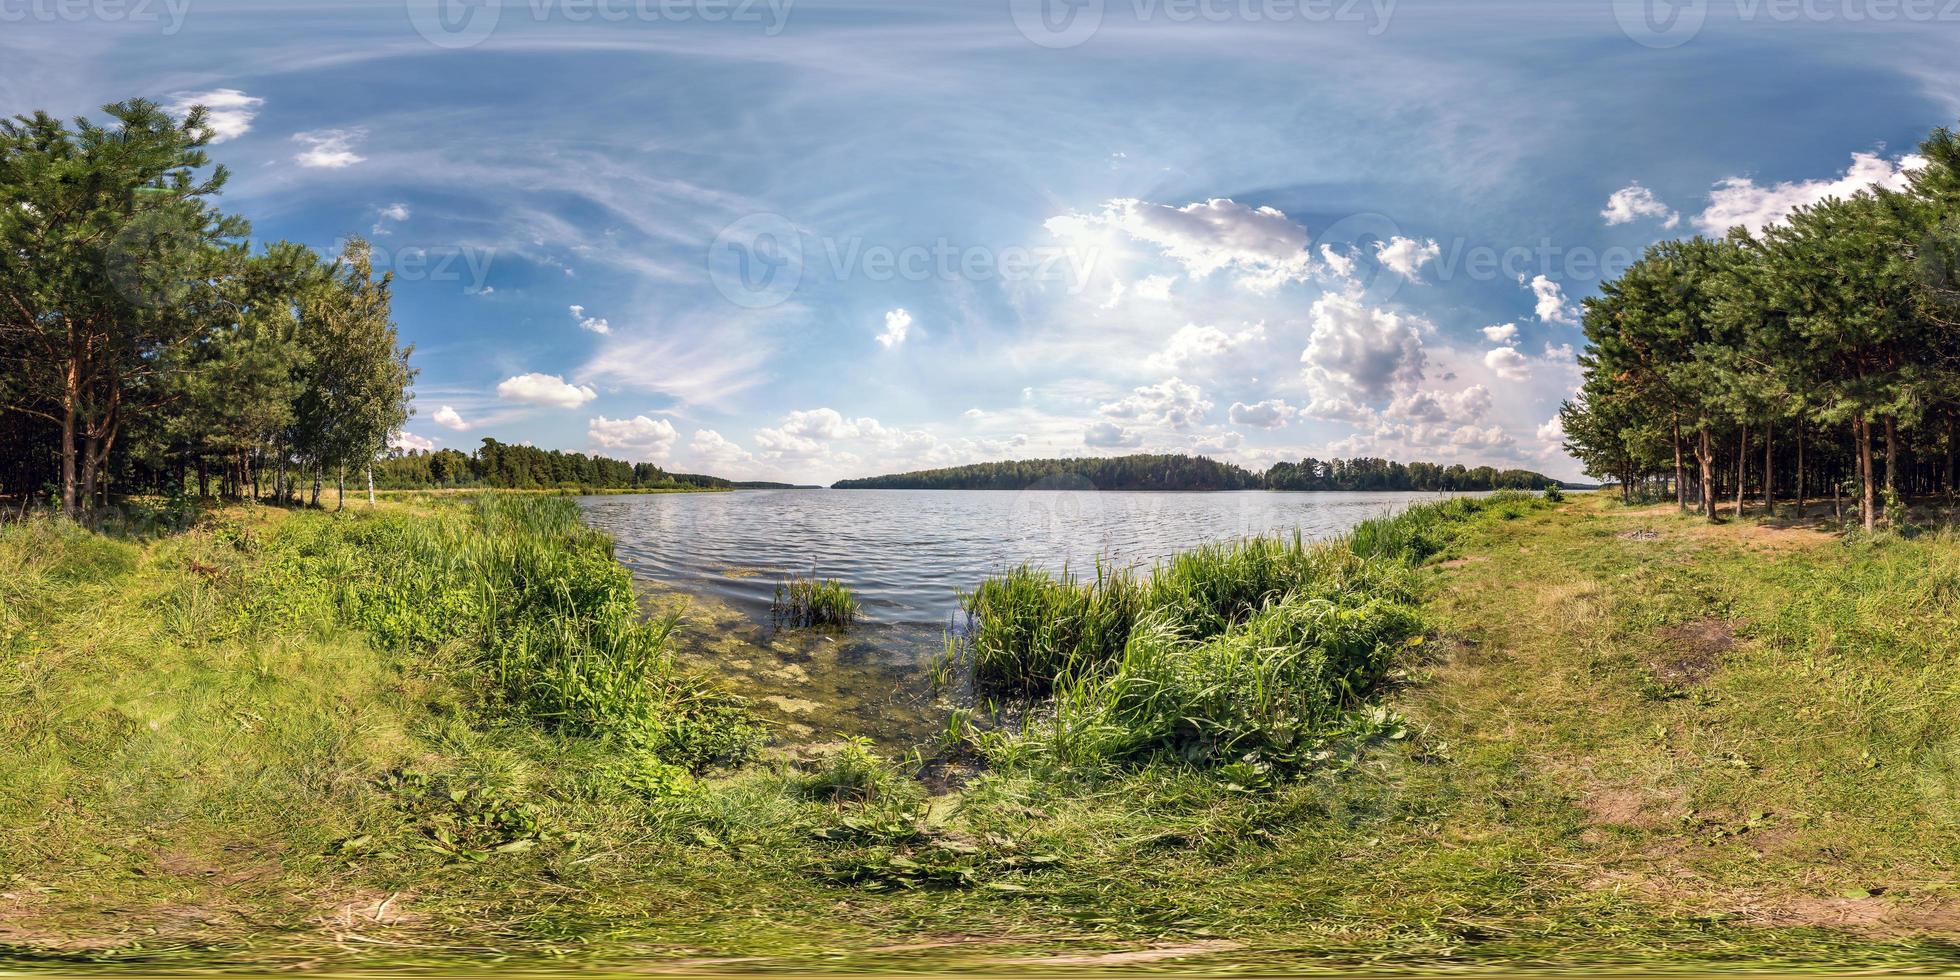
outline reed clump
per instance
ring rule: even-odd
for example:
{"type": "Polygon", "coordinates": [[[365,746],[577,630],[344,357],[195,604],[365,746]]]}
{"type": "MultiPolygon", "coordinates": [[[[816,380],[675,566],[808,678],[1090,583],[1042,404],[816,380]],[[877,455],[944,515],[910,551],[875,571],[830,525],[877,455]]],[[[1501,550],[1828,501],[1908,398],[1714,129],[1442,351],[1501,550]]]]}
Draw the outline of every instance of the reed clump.
{"type": "Polygon", "coordinates": [[[793,576],[777,585],[772,606],[772,617],[778,626],[843,628],[854,624],[861,608],[847,585],[836,579],[821,579],[813,577],[793,576]]]}
{"type": "Polygon", "coordinates": [[[1502,493],[1482,498],[1455,498],[1365,522],[1344,539],[1310,544],[1296,535],[1257,537],[1196,548],[1159,564],[1147,578],[1100,569],[1092,582],[1021,567],[989,580],[965,599],[973,627],[953,645],[982,691],[1053,696],[1053,711],[1044,722],[1008,739],[1012,754],[1033,750],[1071,764],[1110,763],[1162,756],[1200,765],[1301,765],[1335,734],[1394,727],[1392,718],[1357,712],[1400,648],[1420,635],[1418,566],[1446,551],[1461,524],[1486,513],[1509,519],[1546,504],[1534,494],[1502,493]]]}
{"type": "Polygon", "coordinates": [[[613,560],[611,538],[580,523],[576,501],[558,495],[490,495],[428,515],[382,515],[307,524],[273,544],[263,574],[279,580],[335,582],[329,593],[294,589],[269,580],[253,591],[272,607],[248,609],[249,622],[275,624],[309,616],[355,625],[397,650],[456,649],[481,674],[489,696],[501,708],[573,734],[604,738],[692,766],[745,759],[760,745],[763,732],[737,701],[674,671],[669,645],[678,617],[642,618],[629,571],[613,560]]]}

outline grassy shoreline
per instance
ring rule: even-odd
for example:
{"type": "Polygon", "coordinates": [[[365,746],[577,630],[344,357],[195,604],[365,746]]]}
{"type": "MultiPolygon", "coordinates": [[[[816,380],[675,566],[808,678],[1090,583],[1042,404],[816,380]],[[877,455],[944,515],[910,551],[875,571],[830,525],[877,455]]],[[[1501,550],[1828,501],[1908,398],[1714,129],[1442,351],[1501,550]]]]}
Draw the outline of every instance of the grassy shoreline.
{"type": "MultiPolygon", "coordinates": [[[[1405,554],[1417,631],[1366,670],[1375,683],[1331,716],[1234,715],[1239,732],[1321,731],[1327,754],[1264,770],[1180,754],[1194,743],[1137,691],[1188,690],[1196,706],[1215,682],[1325,683],[1326,673],[1244,656],[1244,650],[1332,648],[1317,618],[1277,621],[1251,646],[1144,645],[1064,686],[1081,711],[966,743],[925,768],[844,741],[728,767],[732,755],[644,737],[643,723],[702,709],[683,744],[727,746],[742,730],[731,704],[679,677],[617,722],[567,724],[549,685],[607,626],[579,612],[576,644],[539,648],[530,614],[443,611],[445,590],[370,603],[362,589],[416,576],[387,538],[469,518],[456,502],[385,501],[375,515],[239,509],[182,536],[132,543],[54,526],[0,528],[0,730],[15,749],[0,759],[0,831],[22,845],[0,852],[0,962],[17,967],[431,967],[665,964],[669,969],[1189,969],[1387,970],[1670,965],[1689,968],[1951,967],[1960,917],[1950,864],[1960,842],[1953,625],[1960,620],[1960,544],[1947,532],[1864,541],[1743,520],[1713,527],[1662,508],[1626,508],[1595,495],[1551,507],[1491,507],[1446,521],[1388,524],[1342,545],[1405,554]],[[519,647],[539,674],[513,686],[486,655],[519,647]],[[1153,731],[1140,754],[1097,734],[1153,731]]],[[[578,535],[549,552],[588,556],[596,595],[611,594],[605,544],[578,535]]],[[[1217,637],[1249,631],[1264,601],[1224,613],[1217,637]]]]}

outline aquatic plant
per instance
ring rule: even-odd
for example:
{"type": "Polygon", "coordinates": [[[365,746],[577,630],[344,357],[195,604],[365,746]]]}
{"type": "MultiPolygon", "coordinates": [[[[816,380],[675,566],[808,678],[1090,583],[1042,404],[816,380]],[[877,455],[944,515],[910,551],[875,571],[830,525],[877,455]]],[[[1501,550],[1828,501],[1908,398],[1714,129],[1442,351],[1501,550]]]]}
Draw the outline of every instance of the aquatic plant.
{"type": "Polygon", "coordinates": [[[777,585],[771,609],[772,618],[777,624],[793,627],[847,627],[853,623],[861,608],[847,586],[835,579],[820,579],[813,577],[794,576],[777,585]]]}

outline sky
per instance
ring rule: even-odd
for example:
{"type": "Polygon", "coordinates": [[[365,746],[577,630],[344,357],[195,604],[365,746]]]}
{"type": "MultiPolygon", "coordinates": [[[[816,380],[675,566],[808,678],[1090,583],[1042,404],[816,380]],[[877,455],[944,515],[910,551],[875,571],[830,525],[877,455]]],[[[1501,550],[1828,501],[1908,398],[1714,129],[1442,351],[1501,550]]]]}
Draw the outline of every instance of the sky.
{"type": "Polygon", "coordinates": [[[1555,418],[1578,384],[1579,303],[1656,239],[1771,224],[1799,204],[1902,178],[1920,138],[1960,117],[1960,4],[1947,0],[1615,0],[1477,3],[1424,0],[507,0],[221,2],[217,0],[0,0],[0,113],[88,114],[132,96],[212,109],[213,157],[232,172],[221,206],[252,221],[254,239],[300,241],[328,254],[363,236],[395,280],[395,320],[419,370],[414,411],[397,444],[472,450],[483,437],[654,462],[671,470],[804,483],[984,460],[1160,451],[1202,453],[1261,469],[1278,460],[1354,455],[1523,467],[1574,479],[1555,418]]]}

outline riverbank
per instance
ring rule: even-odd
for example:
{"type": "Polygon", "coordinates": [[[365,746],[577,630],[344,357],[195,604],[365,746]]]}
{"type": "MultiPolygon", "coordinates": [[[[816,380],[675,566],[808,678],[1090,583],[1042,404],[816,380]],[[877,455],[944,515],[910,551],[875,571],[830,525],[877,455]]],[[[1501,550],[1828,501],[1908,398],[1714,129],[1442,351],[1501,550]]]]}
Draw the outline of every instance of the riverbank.
{"type": "Polygon", "coordinates": [[[1386,969],[1668,964],[1693,967],[1950,966],[1960,919],[1949,862],[1960,840],[1955,624],[1960,618],[1960,545],[1950,533],[1861,541],[1747,521],[1711,526],[1661,508],[1624,508],[1596,494],[1557,505],[1490,507],[1432,527],[1412,575],[1421,626],[1355,710],[1367,735],[1328,738],[1327,755],[1278,774],[1158,757],[1093,761],[956,736],[924,767],[843,741],[754,749],[742,713],[705,683],[673,673],[654,637],[588,611],[619,606],[603,543],[544,521],[553,548],[458,546],[475,535],[516,533],[451,501],[384,501],[376,515],[233,509],[186,535],[136,543],[48,525],[0,529],[0,727],[12,748],[0,765],[0,899],[0,960],[20,965],[455,967],[489,962],[713,969],[1079,969],[1124,967],[1386,969]],[[597,603],[553,612],[508,587],[401,595],[425,561],[470,549],[492,565],[574,555],[541,581],[579,581],[597,603]],[[543,640],[549,623],[662,679],[628,705],[589,697],[603,675],[543,640]],[[516,674],[488,651],[534,652],[516,674]]]}

